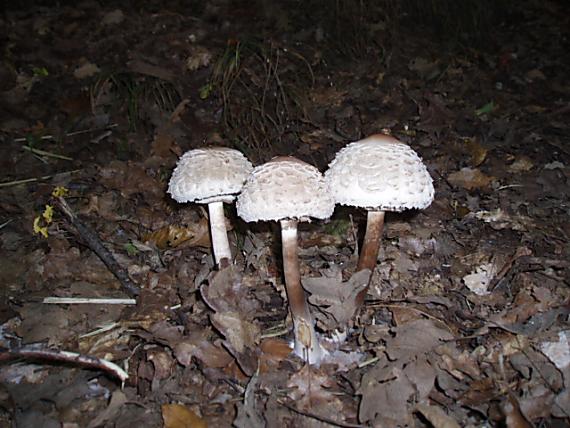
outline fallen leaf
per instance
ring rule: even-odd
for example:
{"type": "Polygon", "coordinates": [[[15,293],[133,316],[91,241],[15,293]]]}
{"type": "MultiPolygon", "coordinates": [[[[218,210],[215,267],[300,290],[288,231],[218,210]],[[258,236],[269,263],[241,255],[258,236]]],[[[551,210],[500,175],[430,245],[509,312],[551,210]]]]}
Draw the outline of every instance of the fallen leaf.
{"type": "Polygon", "coordinates": [[[460,428],[460,425],[440,407],[433,405],[429,405],[425,403],[421,403],[416,406],[416,410],[422,414],[430,423],[434,428],[460,428]]]}
{"type": "Polygon", "coordinates": [[[90,63],[86,63],[79,67],[74,70],[73,74],[75,78],[80,80],[83,79],[91,77],[101,72],[98,66],[94,64],[90,63]]]}
{"type": "Polygon", "coordinates": [[[477,266],[473,272],[463,277],[463,281],[466,287],[471,291],[479,296],[483,296],[489,294],[488,288],[498,271],[497,266],[493,263],[487,263],[477,266]]]}
{"type": "Polygon", "coordinates": [[[554,342],[544,342],[540,344],[540,350],[554,363],[556,367],[562,370],[569,366],[570,366],[570,330],[566,330],[558,333],[558,341],[554,342]]]}
{"type": "Polygon", "coordinates": [[[207,66],[211,63],[212,55],[205,47],[194,46],[191,50],[190,55],[186,60],[186,68],[190,71],[194,71],[207,66]]]}
{"type": "Polygon", "coordinates": [[[535,426],[529,422],[521,411],[520,406],[517,400],[512,393],[508,395],[507,401],[503,404],[502,408],[506,418],[506,424],[507,428],[532,428],[535,426]]]}
{"type": "Polygon", "coordinates": [[[90,422],[88,426],[90,428],[92,428],[100,426],[105,425],[106,422],[111,420],[117,416],[128,400],[124,392],[120,390],[117,390],[112,393],[111,399],[106,409],[97,415],[97,417],[90,422]]]}
{"type": "Polygon", "coordinates": [[[258,325],[246,319],[241,313],[231,312],[223,312],[212,314],[210,318],[213,325],[226,338],[233,349],[239,353],[245,352],[247,348],[255,348],[260,339],[260,330],[258,325]]]}
{"type": "Polygon", "coordinates": [[[475,139],[465,139],[464,143],[465,143],[467,150],[471,157],[471,164],[473,167],[477,167],[481,165],[485,160],[487,156],[488,150],[483,146],[475,139]]]}
{"type": "Polygon", "coordinates": [[[202,217],[198,223],[181,225],[177,225],[171,224],[142,236],[143,242],[148,242],[152,243],[158,248],[162,250],[169,248],[175,248],[182,245],[192,247],[211,247],[208,219],[202,217]]]}
{"type": "Polygon", "coordinates": [[[237,409],[237,416],[232,424],[238,428],[265,428],[266,424],[263,415],[263,411],[259,407],[255,395],[256,390],[259,384],[259,376],[257,375],[252,376],[245,390],[243,402],[236,405],[237,409]]]}
{"type": "Polygon", "coordinates": [[[477,109],[475,112],[476,115],[479,116],[490,113],[495,110],[495,106],[496,107],[493,101],[492,101],[477,109]]]}
{"type": "Polygon", "coordinates": [[[180,404],[164,404],[162,407],[162,415],[164,422],[164,428],[207,428],[207,423],[200,417],[187,407],[180,404]]]}
{"type": "Polygon", "coordinates": [[[462,187],[469,190],[488,187],[495,178],[491,176],[488,176],[480,171],[479,169],[475,169],[467,167],[465,167],[460,170],[449,175],[447,179],[449,183],[456,187],[462,187]]]}
{"type": "Polygon", "coordinates": [[[534,164],[531,159],[525,156],[522,156],[517,158],[514,162],[507,167],[507,170],[511,173],[518,173],[530,171],[534,166],[534,164]]]}
{"type": "Polygon", "coordinates": [[[517,231],[525,231],[533,229],[535,226],[534,221],[530,217],[519,215],[513,216],[499,208],[491,211],[479,211],[474,214],[475,218],[476,218],[490,224],[493,229],[500,230],[508,228],[517,231]]]}
{"type": "Polygon", "coordinates": [[[332,330],[345,327],[349,325],[355,313],[359,306],[356,303],[356,299],[359,293],[367,286],[370,276],[370,270],[363,270],[356,273],[346,282],[342,282],[342,275],[339,268],[334,270],[329,270],[326,274],[319,278],[302,278],[302,286],[310,293],[309,302],[315,306],[318,312],[315,316],[320,323],[325,329],[332,330]]]}
{"type": "Polygon", "coordinates": [[[391,359],[408,359],[431,350],[437,346],[443,343],[444,340],[449,340],[453,339],[453,335],[447,330],[437,327],[431,319],[417,319],[392,329],[393,336],[387,340],[387,352],[391,359]]]}

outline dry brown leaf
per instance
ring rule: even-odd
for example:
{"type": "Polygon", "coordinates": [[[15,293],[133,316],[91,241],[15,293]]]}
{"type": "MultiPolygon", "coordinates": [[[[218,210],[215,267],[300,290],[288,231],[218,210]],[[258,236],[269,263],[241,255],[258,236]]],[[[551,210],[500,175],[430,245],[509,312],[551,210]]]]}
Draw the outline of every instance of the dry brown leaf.
{"type": "Polygon", "coordinates": [[[446,414],[442,408],[438,406],[430,405],[423,403],[421,403],[416,406],[416,410],[422,414],[431,424],[435,428],[459,428],[460,426],[452,417],[446,414]]]}
{"type": "Polygon", "coordinates": [[[431,350],[445,341],[453,339],[453,335],[447,330],[437,327],[431,319],[419,319],[402,325],[393,329],[394,337],[387,340],[387,351],[392,359],[404,359],[408,360],[414,356],[431,350]]]}
{"type": "Polygon", "coordinates": [[[310,293],[309,302],[317,307],[318,312],[315,316],[322,326],[328,330],[333,330],[337,328],[343,328],[350,323],[358,307],[356,303],[356,298],[360,291],[364,289],[368,283],[370,276],[370,270],[363,270],[356,273],[347,281],[343,283],[341,271],[329,269],[329,271],[322,271],[323,276],[319,278],[302,278],[302,286],[310,293]]]}
{"type": "Polygon", "coordinates": [[[190,224],[181,226],[171,224],[142,236],[143,242],[148,242],[153,243],[159,249],[175,248],[183,245],[193,247],[211,247],[208,222],[207,218],[201,218],[199,223],[190,224]]]}
{"type": "Polygon", "coordinates": [[[192,362],[192,357],[194,357],[201,361],[206,367],[219,368],[225,367],[233,361],[233,357],[226,350],[211,343],[204,339],[199,341],[189,338],[181,341],[173,346],[175,356],[179,363],[185,366],[189,366],[192,362]]]}
{"type": "Polygon", "coordinates": [[[172,149],[176,141],[175,137],[171,131],[170,133],[170,122],[167,122],[157,129],[151,146],[152,148],[152,155],[158,156],[164,158],[166,158],[173,154],[172,149]]]}
{"type": "Polygon", "coordinates": [[[533,428],[533,424],[530,423],[523,414],[520,408],[520,406],[517,400],[513,394],[509,394],[507,400],[503,405],[502,408],[506,418],[506,424],[507,428],[533,428]]]}
{"type": "Polygon", "coordinates": [[[262,374],[270,372],[278,366],[280,362],[287,359],[291,353],[292,350],[287,341],[273,338],[271,338],[262,340],[260,347],[261,353],[259,359],[259,373],[262,374]]]}
{"type": "Polygon", "coordinates": [[[529,157],[525,156],[521,156],[516,158],[514,162],[507,167],[507,170],[511,173],[517,173],[526,172],[530,170],[534,167],[534,163],[529,157]]]}
{"type": "Polygon", "coordinates": [[[304,365],[302,369],[293,375],[291,377],[287,384],[288,388],[293,388],[289,393],[290,398],[295,401],[294,407],[300,410],[307,411],[342,422],[346,419],[342,413],[343,406],[336,393],[338,386],[329,374],[315,369],[308,365],[304,365]]]}
{"type": "Polygon", "coordinates": [[[472,139],[466,139],[465,142],[467,150],[471,157],[471,165],[476,168],[482,164],[485,160],[487,156],[488,150],[477,141],[472,139]]]}
{"type": "Polygon", "coordinates": [[[362,395],[359,411],[359,421],[364,422],[373,421],[373,426],[386,426],[395,427],[399,424],[404,425],[411,422],[410,409],[408,407],[408,400],[416,393],[416,389],[400,368],[388,363],[386,366],[378,366],[364,374],[360,387],[357,393],[362,395]]]}
{"type": "Polygon", "coordinates": [[[191,410],[180,404],[164,404],[162,407],[162,415],[164,422],[164,428],[207,428],[207,424],[206,421],[197,415],[191,410]]]}
{"type": "Polygon", "coordinates": [[[495,178],[491,176],[487,176],[478,169],[476,169],[465,167],[460,170],[449,175],[447,179],[452,186],[461,187],[470,190],[484,188],[490,185],[490,184],[495,178]]]}
{"type": "Polygon", "coordinates": [[[237,312],[213,313],[210,318],[212,323],[223,335],[228,341],[232,348],[239,353],[245,352],[247,348],[254,348],[259,341],[260,337],[260,330],[257,324],[254,323],[245,319],[244,316],[237,312]]]}
{"type": "Polygon", "coordinates": [[[476,218],[490,224],[493,229],[498,230],[506,229],[506,228],[518,231],[525,231],[530,230],[535,227],[535,223],[531,217],[520,215],[512,215],[499,208],[491,211],[479,211],[474,214],[476,218]]]}
{"type": "Polygon", "coordinates": [[[99,414],[96,418],[92,420],[88,426],[90,428],[96,427],[104,425],[107,421],[111,420],[117,416],[128,400],[124,392],[120,390],[115,390],[112,395],[109,404],[105,410],[99,414]]]}
{"type": "Polygon", "coordinates": [[[100,184],[112,189],[118,190],[124,198],[129,199],[136,194],[141,194],[150,206],[157,206],[163,203],[165,197],[163,184],[157,177],[152,177],[148,174],[143,164],[136,162],[132,162],[112,161],[109,165],[101,169],[100,174],[100,184]]]}
{"type": "Polygon", "coordinates": [[[186,66],[189,71],[195,71],[200,68],[208,66],[211,62],[212,56],[211,52],[207,48],[200,46],[194,46],[190,48],[190,56],[186,60],[186,66]]]}

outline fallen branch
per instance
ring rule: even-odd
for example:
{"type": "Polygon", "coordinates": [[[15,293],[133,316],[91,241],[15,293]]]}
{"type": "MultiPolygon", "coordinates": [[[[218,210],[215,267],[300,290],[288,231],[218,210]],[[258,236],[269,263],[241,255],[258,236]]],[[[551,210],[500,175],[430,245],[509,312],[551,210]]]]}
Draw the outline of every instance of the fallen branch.
{"type": "Polygon", "coordinates": [[[0,348],[0,362],[4,362],[18,359],[31,360],[42,360],[72,364],[88,368],[97,369],[108,373],[119,379],[123,384],[128,378],[128,374],[121,368],[117,365],[107,360],[92,356],[84,355],[73,352],[48,349],[42,349],[32,346],[27,346],[10,349],[0,348]]]}
{"type": "Polygon", "coordinates": [[[80,221],[63,197],[56,197],[55,199],[58,207],[66,216],[90,249],[101,259],[106,266],[120,282],[125,292],[131,297],[137,296],[140,292],[139,288],[130,278],[127,271],[119,264],[113,255],[103,244],[97,233],[88,225],[80,221]]]}

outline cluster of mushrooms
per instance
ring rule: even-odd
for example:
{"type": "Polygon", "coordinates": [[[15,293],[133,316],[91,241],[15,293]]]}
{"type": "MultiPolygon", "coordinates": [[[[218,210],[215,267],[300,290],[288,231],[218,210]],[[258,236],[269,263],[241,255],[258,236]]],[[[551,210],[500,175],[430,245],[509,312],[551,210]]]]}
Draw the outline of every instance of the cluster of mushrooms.
{"type": "MultiPolygon", "coordinates": [[[[315,167],[293,157],[278,157],[254,168],[241,152],[230,148],[212,147],[188,151],[180,158],[171,178],[168,191],[177,202],[194,202],[208,205],[212,245],[215,262],[221,268],[229,266],[232,260],[222,203],[232,203],[237,196],[237,214],[247,222],[266,221],[279,221],[281,226],[283,260],[285,283],[294,329],[294,353],[312,364],[319,364],[326,353],[319,343],[305,293],[302,287],[297,252],[297,226],[299,221],[307,221],[311,218],[328,219],[333,214],[335,203],[363,208],[368,211],[366,231],[356,271],[367,269],[372,272],[376,265],[383,228],[385,211],[400,211],[413,208],[424,209],[433,201],[434,191],[432,179],[417,153],[407,145],[388,135],[374,135],[365,139],[351,143],[339,151],[324,175],[315,167]]],[[[357,303],[361,305],[368,289],[364,289],[358,296],[357,303]]]]}

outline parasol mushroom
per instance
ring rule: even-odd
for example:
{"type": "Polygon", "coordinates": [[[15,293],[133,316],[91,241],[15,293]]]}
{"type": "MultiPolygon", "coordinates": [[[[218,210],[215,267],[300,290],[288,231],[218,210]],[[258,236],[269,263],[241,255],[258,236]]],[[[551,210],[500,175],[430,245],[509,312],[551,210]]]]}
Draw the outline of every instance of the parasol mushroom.
{"type": "Polygon", "coordinates": [[[306,295],[301,285],[298,256],[297,227],[299,221],[308,221],[310,217],[325,219],[331,216],[334,209],[334,202],[322,175],[315,167],[292,157],[279,157],[255,168],[247,180],[236,204],[238,215],[248,222],[263,221],[280,221],[281,229],[284,273],[286,290],[294,326],[294,353],[312,364],[319,364],[324,354],[315,332],[313,319],[310,313],[306,295]]]}
{"type": "MultiPolygon", "coordinates": [[[[376,264],[383,231],[385,211],[399,212],[408,209],[423,209],[430,205],[434,197],[434,190],[432,178],[417,153],[407,145],[390,136],[379,134],[349,144],[338,152],[325,174],[325,179],[329,186],[336,202],[340,204],[364,208],[368,211],[366,231],[358,263],[357,270],[369,269],[373,273],[376,264]]],[[[363,304],[367,291],[367,287],[357,296],[357,306],[363,304]]]]}
{"type": "Polygon", "coordinates": [[[178,203],[193,202],[208,205],[210,227],[213,253],[216,264],[221,268],[226,267],[230,264],[232,258],[228,240],[223,207],[223,203],[231,203],[241,190],[244,183],[253,166],[240,151],[222,147],[209,147],[188,151],[180,158],[169,182],[168,192],[178,203]]]}

